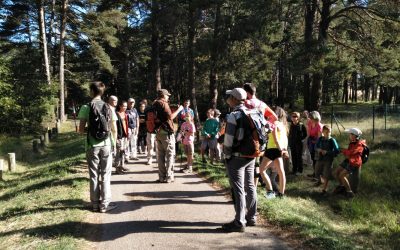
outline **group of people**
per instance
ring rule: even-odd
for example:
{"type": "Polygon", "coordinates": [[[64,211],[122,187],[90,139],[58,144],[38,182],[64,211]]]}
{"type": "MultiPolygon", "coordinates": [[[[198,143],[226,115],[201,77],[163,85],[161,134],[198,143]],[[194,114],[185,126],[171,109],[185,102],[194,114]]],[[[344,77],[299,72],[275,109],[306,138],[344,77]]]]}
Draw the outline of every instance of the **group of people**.
{"type": "MultiPolygon", "coordinates": [[[[220,112],[211,108],[207,112],[207,119],[201,130],[202,137],[201,152],[203,163],[209,151],[212,164],[214,159],[224,161],[231,186],[236,215],[233,221],[223,225],[222,229],[228,232],[243,232],[246,226],[256,226],[257,196],[256,189],[260,176],[266,185],[265,198],[285,197],[286,176],[283,160],[290,157],[293,167],[293,174],[300,175],[303,171],[303,157],[305,148],[310,152],[314,172],[311,177],[316,178],[318,185],[323,184],[322,193],[326,194],[333,169],[333,160],[340,151],[335,139],[331,137],[331,130],[329,126],[320,124],[321,118],[317,111],[310,112],[304,123],[300,121],[300,113],[292,111],[290,126],[284,108],[277,107],[273,110],[256,96],[256,87],[251,83],[246,83],[241,87],[226,91],[225,100],[231,110],[221,122],[219,118],[220,112]],[[251,137],[253,132],[248,118],[250,114],[261,114],[268,128],[266,149],[260,157],[250,156],[244,152],[243,141],[251,137]],[[270,167],[272,171],[271,177],[266,172],[270,167]],[[279,186],[274,180],[279,177],[279,186]]],[[[171,94],[165,89],[158,90],[156,99],[149,109],[145,100],[141,102],[137,111],[134,107],[135,101],[131,98],[126,102],[122,102],[117,106],[117,97],[111,96],[107,105],[101,98],[105,87],[102,82],[95,82],[90,85],[90,91],[92,98],[91,105],[83,105],[78,116],[81,121],[79,131],[84,134],[86,122],[91,127],[90,113],[94,102],[98,106],[110,106],[110,113],[108,121],[110,125],[110,136],[100,141],[87,132],[87,156],[90,178],[90,197],[94,211],[105,212],[115,208],[115,204],[111,203],[110,178],[113,159],[113,147],[118,148],[114,163],[120,173],[124,171],[122,162],[128,159],[137,160],[137,153],[143,153],[147,145],[147,163],[151,164],[153,148],[156,152],[158,168],[158,183],[174,183],[174,163],[178,142],[182,142],[187,158],[187,166],[183,172],[191,174],[193,165],[194,143],[196,128],[193,121],[194,114],[190,107],[190,100],[184,100],[184,106],[180,105],[172,111],[168,101],[171,94]],[[156,114],[154,131],[148,130],[149,110],[156,114]],[[175,117],[178,121],[178,130],[174,126],[175,117]],[[124,153],[118,156],[118,152],[124,153]]],[[[360,138],[362,133],[358,128],[348,129],[350,142],[348,149],[341,151],[347,159],[335,170],[334,174],[341,184],[334,192],[344,191],[351,198],[354,194],[348,178],[351,173],[359,175],[361,166],[361,156],[365,141],[360,138]]]]}

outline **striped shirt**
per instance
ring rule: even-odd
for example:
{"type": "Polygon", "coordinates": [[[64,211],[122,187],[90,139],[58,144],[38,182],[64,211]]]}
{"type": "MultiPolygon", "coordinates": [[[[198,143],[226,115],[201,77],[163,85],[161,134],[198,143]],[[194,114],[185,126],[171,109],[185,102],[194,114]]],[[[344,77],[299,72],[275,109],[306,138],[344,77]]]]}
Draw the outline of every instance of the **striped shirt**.
{"type": "Polygon", "coordinates": [[[239,104],[241,105],[236,106],[233,111],[229,114],[227,116],[227,121],[225,131],[224,142],[223,147],[223,151],[226,159],[230,159],[233,153],[234,153],[233,148],[238,145],[235,145],[235,143],[242,141],[245,133],[243,127],[239,127],[239,124],[237,124],[237,121],[242,118],[242,114],[244,114],[239,110],[241,110],[247,114],[251,112],[258,112],[255,110],[250,110],[246,108],[243,104],[239,104]]]}

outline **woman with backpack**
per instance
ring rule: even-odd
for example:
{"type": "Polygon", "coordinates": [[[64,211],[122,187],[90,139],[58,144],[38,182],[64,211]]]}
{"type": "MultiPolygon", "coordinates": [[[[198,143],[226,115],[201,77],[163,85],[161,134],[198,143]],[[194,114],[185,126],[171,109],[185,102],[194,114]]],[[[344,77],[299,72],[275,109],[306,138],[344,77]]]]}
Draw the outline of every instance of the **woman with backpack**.
{"type": "Polygon", "coordinates": [[[274,123],[272,127],[272,132],[268,134],[268,141],[267,148],[264,154],[262,161],[260,165],[260,173],[263,180],[266,185],[266,192],[265,196],[268,200],[276,197],[276,195],[271,184],[271,181],[269,177],[266,173],[266,171],[270,165],[271,162],[273,162],[274,166],[278,173],[279,179],[279,191],[277,196],[281,198],[284,196],[286,181],[286,179],[283,161],[283,157],[288,157],[288,153],[287,149],[288,145],[287,128],[287,123],[286,112],[280,107],[276,107],[275,112],[278,118],[274,123]]]}

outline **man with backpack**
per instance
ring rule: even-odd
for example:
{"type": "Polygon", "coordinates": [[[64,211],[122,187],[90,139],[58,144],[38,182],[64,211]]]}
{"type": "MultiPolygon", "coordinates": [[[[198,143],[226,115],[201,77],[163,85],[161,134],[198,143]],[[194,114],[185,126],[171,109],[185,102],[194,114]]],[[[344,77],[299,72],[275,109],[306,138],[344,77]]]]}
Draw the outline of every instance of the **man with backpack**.
{"type": "Polygon", "coordinates": [[[90,184],[90,198],[92,205],[93,212],[99,212],[104,213],[117,207],[116,204],[110,202],[111,198],[111,188],[110,183],[112,163],[112,145],[116,146],[113,140],[110,133],[116,131],[116,124],[117,118],[114,112],[112,112],[108,104],[105,103],[101,98],[105,89],[104,83],[97,81],[99,82],[93,82],[90,86],[90,94],[93,99],[88,105],[83,105],[80,110],[77,118],[80,119],[79,132],[83,134],[85,131],[85,125],[88,124],[86,151],[86,156],[89,168],[90,184]]]}
{"type": "Polygon", "coordinates": [[[250,121],[249,113],[257,111],[246,109],[244,105],[247,95],[245,90],[241,88],[226,91],[227,97],[226,102],[233,111],[227,115],[227,122],[224,139],[223,150],[225,158],[226,166],[233,194],[235,211],[236,212],[235,219],[231,222],[223,225],[222,229],[227,232],[244,232],[246,226],[256,226],[257,196],[254,181],[255,151],[259,150],[251,143],[254,126],[255,122],[250,121]]]}
{"type": "Polygon", "coordinates": [[[174,171],[175,149],[175,142],[174,127],[173,120],[183,108],[180,104],[178,108],[174,113],[172,113],[168,102],[171,94],[165,89],[161,89],[157,91],[157,98],[153,104],[153,119],[155,124],[157,152],[157,156],[159,172],[159,177],[158,182],[165,183],[170,183],[174,181],[174,171]]]}

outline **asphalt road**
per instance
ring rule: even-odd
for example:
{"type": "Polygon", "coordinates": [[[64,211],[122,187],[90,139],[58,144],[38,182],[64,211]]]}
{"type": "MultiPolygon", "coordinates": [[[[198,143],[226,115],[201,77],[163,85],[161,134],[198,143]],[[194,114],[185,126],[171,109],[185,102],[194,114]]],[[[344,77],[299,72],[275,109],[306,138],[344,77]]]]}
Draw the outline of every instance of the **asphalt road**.
{"type": "Polygon", "coordinates": [[[130,171],[123,175],[112,175],[112,199],[119,207],[105,214],[100,214],[99,221],[98,239],[95,248],[100,249],[116,249],[120,250],[127,249],[289,249],[288,245],[270,233],[266,227],[247,227],[245,233],[226,233],[218,229],[224,223],[231,221],[234,217],[234,208],[232,204],[223,193],[215,189],[202,179],[193,174],[176,173],[174,183],[167,184],[155,183],[158,178],[157,164],[147,166],[143,155],[139,161],[132,161],[127,166],[130,171]]]}

